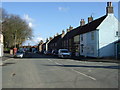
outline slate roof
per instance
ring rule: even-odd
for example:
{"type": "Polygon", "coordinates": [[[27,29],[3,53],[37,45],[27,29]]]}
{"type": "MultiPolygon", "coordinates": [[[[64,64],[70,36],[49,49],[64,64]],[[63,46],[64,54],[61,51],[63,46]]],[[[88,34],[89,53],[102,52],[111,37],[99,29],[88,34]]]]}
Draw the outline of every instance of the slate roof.
{"type": "Polygon", "coordinates": [[[92,31],[96,30],[96,29],[102,22],[107,16],[108,15],[105,15],[101,17],[95,20],[94,20],[91,22],[83,26],[80,26],[66,33],[66,35],[62,38],[64,39],[68,39],[73,37],[77,35],[78,35],[92,31]]]}
{"type": "Polygon", "coordinates": [[[120,43],[120,39],[116,41],[115,44],[118,43],[120,43]]]}
{"type": "Polygon", "coordinates": [[[61,39],[61,35],[63,34],[61,34],[57,36],[52,39],[49,43],[53,43],[59,41],[57,40],[61,39]]]}

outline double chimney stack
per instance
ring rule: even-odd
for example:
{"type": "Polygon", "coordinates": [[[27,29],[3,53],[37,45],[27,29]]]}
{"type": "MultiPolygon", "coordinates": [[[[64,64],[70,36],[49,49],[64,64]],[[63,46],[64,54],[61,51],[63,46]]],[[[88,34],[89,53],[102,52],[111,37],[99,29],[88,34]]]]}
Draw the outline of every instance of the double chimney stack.
{"type": "MultiPolygon", "coordinates": [[[[80,24],[80,26],[84,26],[85,24],[85,23],[84,19],[81,19],[80,24]]],[[[91,16],[89,17],[88,18],[88,23],[89,23],[93,21],[93,17],[91,16]]]]}
{"type": "MultiPolygon", "coordinates": [[[[107,2],[106,12],[107,16],[109,14],[113,14],[114,12],[112,4],[112,2],[107,2]]],[[[84,19],[81,19],[80,23],[80,27],[81,26],[85,25],[85,23],[84,19]]],[[[91,16],[92,17],[88,17],[88,23],[92,22],[93,21],[93,17],[91,16]]]]}
{"type": "Polygon", "coordinates": [[[73,31],[73,28],[70,24],[69,29],[67,29],[67,32],[71,31],[72,29],[73,31]]]}

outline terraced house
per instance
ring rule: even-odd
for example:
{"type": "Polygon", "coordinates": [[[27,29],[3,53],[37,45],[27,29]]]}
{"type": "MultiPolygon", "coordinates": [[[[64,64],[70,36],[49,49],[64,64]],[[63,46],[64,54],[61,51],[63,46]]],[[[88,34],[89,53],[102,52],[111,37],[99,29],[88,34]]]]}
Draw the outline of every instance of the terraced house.
{"type": "Polygon", "coordinates": [[[103,16],[93,21],[92,21],[85,25],[80,29],[81,33],[80,34],[80,55],[91,57],[100,57],[98,58],[105,57],[115,57],[115,43],[119,38],[118,33],[120,33],[118,30],[118,25],[119,21],[117,19],[114,15],[114,12],[113,7],[111,2],[108,2],[107,4],[106,11],[106,15],[103,16]]]}
{"type": "Polygon", "coordinates": [[[54,35],[54,37],[48,44],[48,51],[52,51],[50,52],[55,51],[57,51],[62,48],[62,40],[65,34],[65,31],[63,29],[62,34],[59,35],[58,32],[55,37],[54,35]]]}
{"type": "Polygon", "coordinates": [[[73,56],[77,56],[94,57],[100,58],[103,57],[115,57],[116,55],[115,42],[119,39],[119,35],[118,26],[119,21],[117,19],[114,15],[114,12],[113,7],[111,2],[108,2],[107,5],[106,10],[106,14],[103,16],[95,20],[94,21],[92,16],[88,17],[88,22],[86,25],[84,19],[81,19],[80,24],[78,27],[71,30],[64,36],[63,41],[63,48],[65,48],[69,49],[72,53],[73,56]]]}
{"type": "Polygon", "coordinates": [[[116,42],[119,40],[120,34],[120,33],[118,29],[118,24],[120,24],[118,20],[114,15],[114,9],[111,2],[107,2],[106,13],[106,14],[97,19],[94,20],[94,18],[92,16],[88,17],[88,21],[89,22],[85,23],[84,19],[81,19],[80,24],[78,27],[74,28],[70,26],[68,30],[67,28],[66,35],[65,32],[63,36],[63,34],[58,35],[51,40],[52,41],[48,43],[48,50],[57,50],[61,48],[64,49],[68,49],[72,54],[72,56],[77,56],[94,57],[98,58],[107,57],[116,57],[116,54],[118,57],[118,53],[119,51],[117,49],[119,45],[119,41],[118,44],[116,42]],[[116,49],[116,44],[117,44],[117,48],[116,49]]]}

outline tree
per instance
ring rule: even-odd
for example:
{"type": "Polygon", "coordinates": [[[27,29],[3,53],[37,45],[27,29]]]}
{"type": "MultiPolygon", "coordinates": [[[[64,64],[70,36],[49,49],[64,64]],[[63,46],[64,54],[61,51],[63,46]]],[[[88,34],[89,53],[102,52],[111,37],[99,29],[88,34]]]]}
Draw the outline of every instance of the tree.
{"type": "MultiPolygon", "coordinates": [[[[4,16],[1,17],[3,17],[2,20],[2,30],[4,37],[4,47],[6,48],[19,47],[21,44],[22,46],[22,44],[27,38],[31,38],[32,34],[32,29],[28,26],[27,22],[19,17],[18,15],[8,14],[3,13],[4,16]]],[[[3,12],[5,12],[4,9],[3,12]]]]}

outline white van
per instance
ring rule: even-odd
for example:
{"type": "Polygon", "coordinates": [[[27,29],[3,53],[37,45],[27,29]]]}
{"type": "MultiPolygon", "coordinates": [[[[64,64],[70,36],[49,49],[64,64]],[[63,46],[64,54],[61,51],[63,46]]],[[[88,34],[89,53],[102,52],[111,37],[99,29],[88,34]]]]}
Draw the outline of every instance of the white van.
{"type": "Polygon", "coordinates": [[[58,57],[65,58],[70,58],[71,57],[71,53],[67,50],[69,49],[59,49],[58,52],[58,57]]]}

